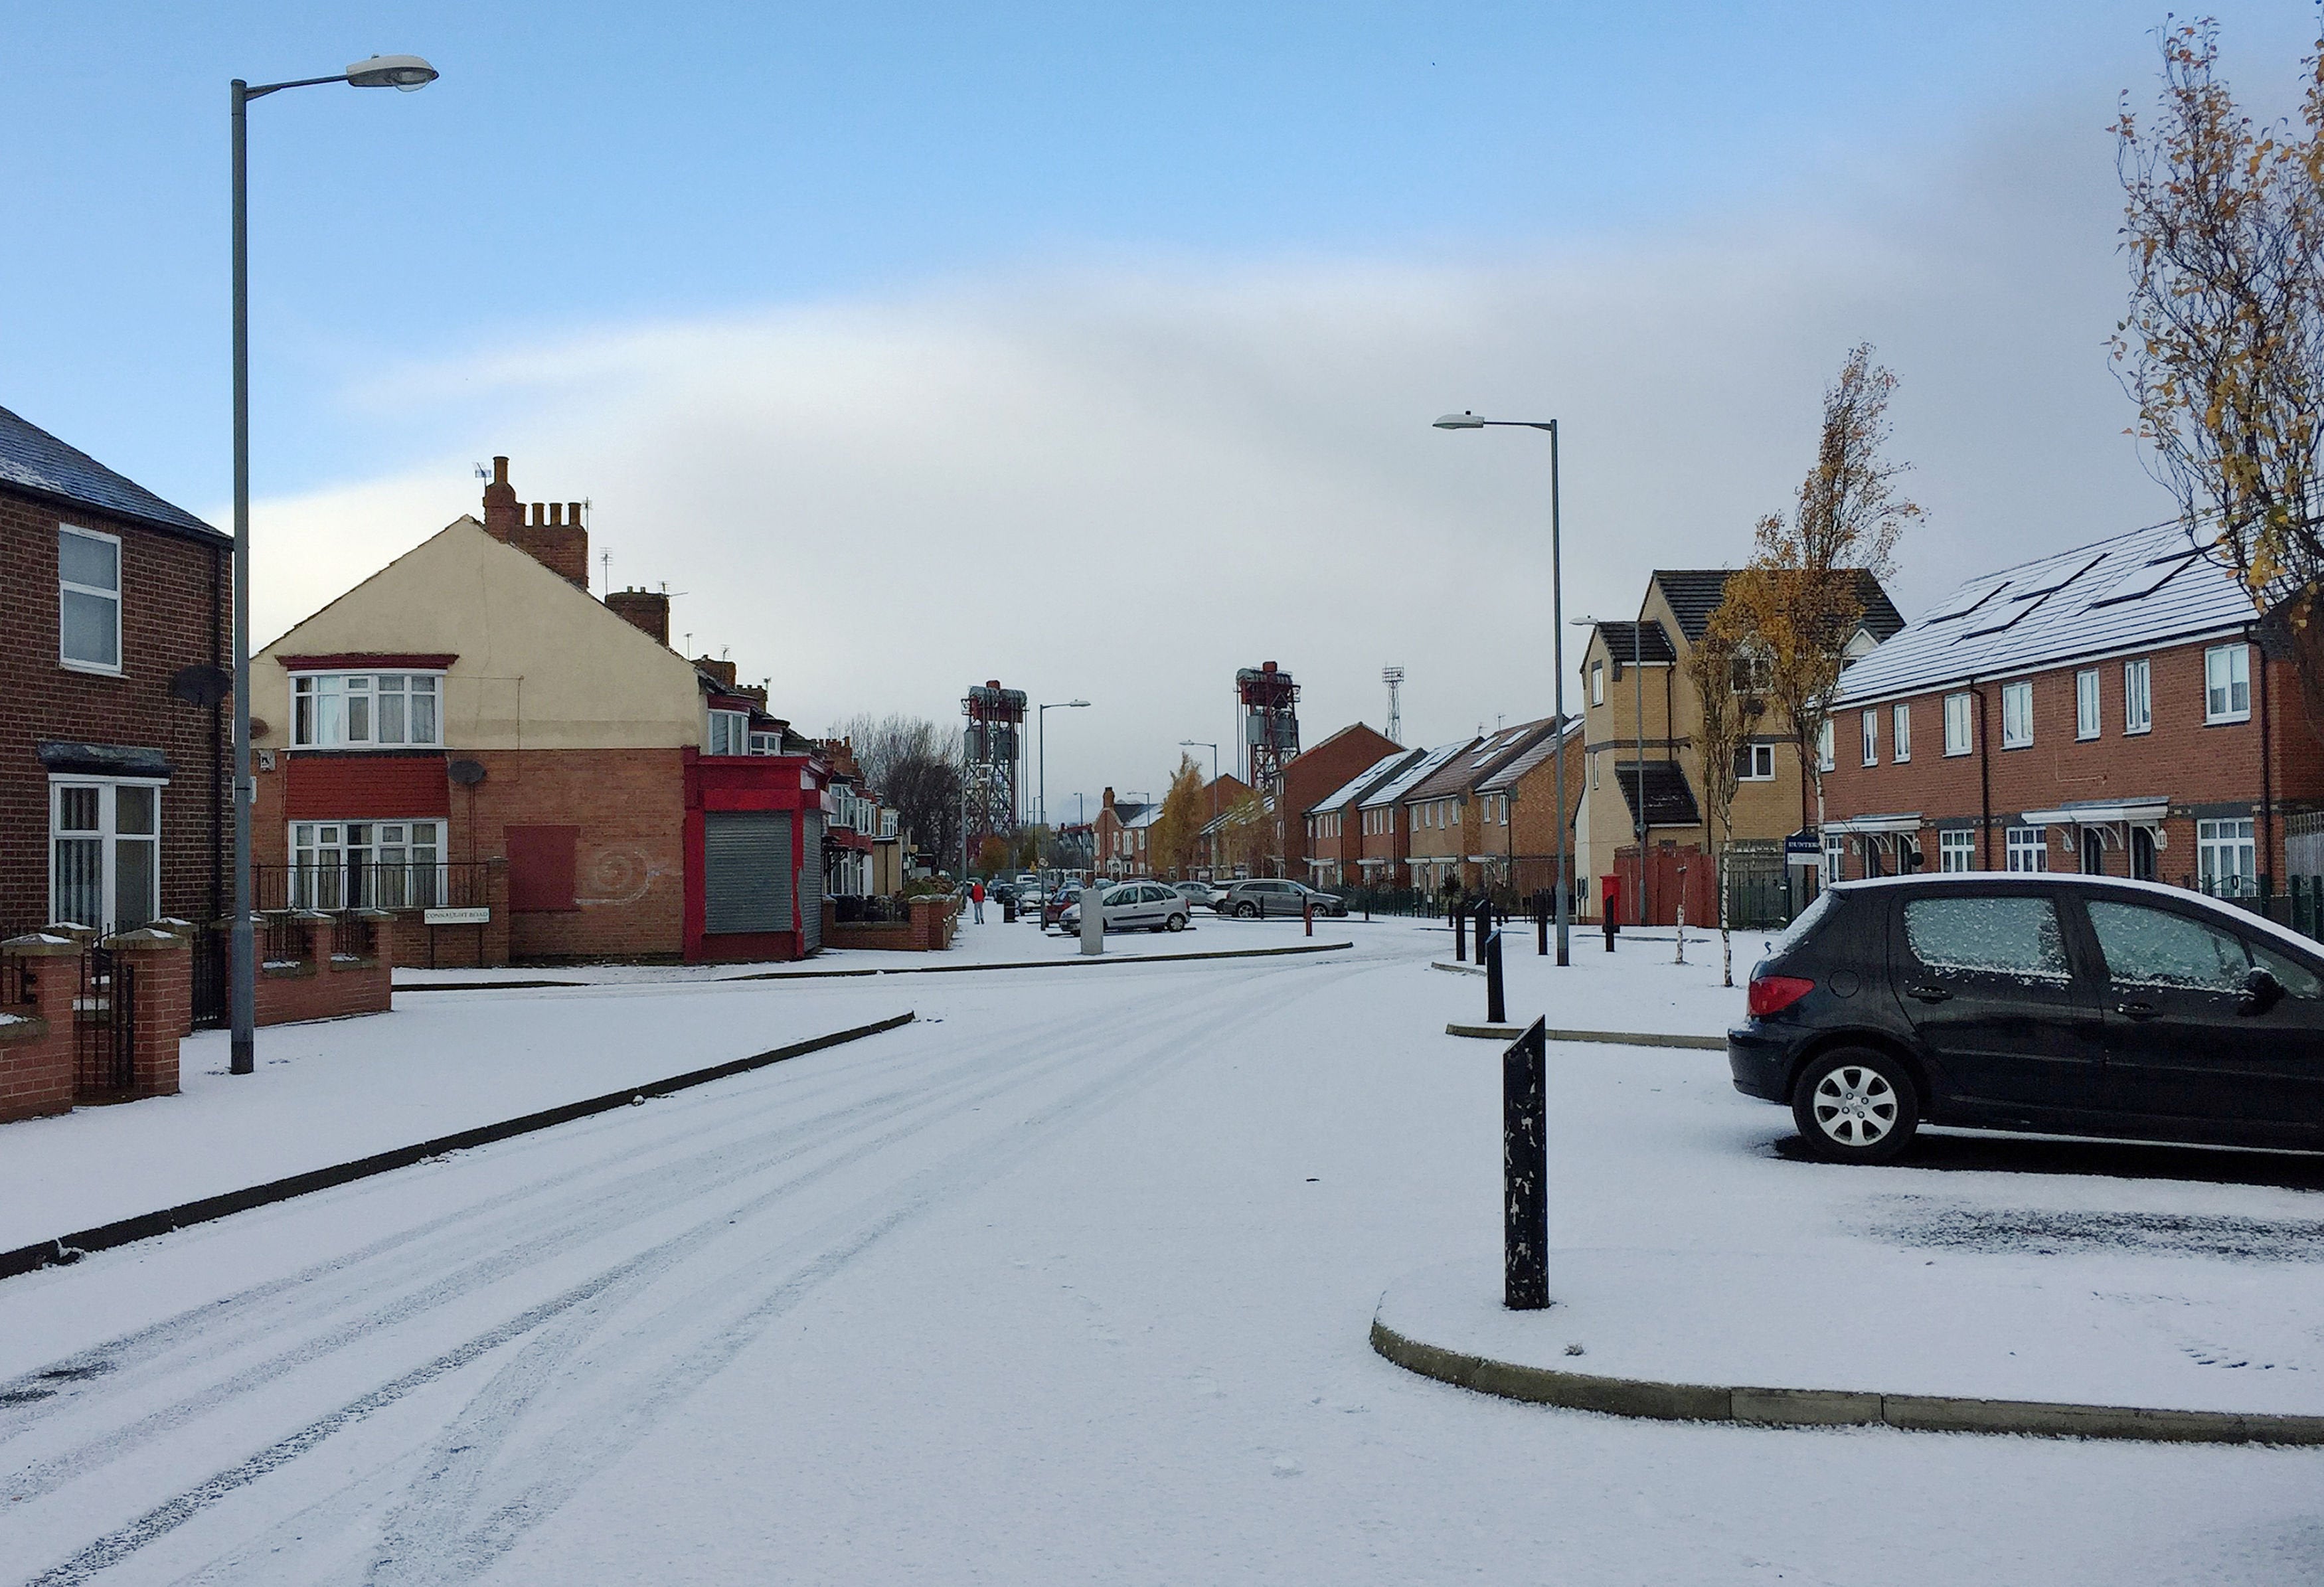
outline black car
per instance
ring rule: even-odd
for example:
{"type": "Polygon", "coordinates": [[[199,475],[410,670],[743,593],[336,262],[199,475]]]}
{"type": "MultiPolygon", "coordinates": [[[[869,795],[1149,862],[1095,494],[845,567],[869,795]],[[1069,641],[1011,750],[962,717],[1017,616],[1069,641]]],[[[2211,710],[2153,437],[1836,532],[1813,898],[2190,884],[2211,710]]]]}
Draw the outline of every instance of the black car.
{"type": "Polygon", "coordinates": [[[1900,1156],[1921,1124],[2310,1149],[2324,1148],[2324,948],[2236,908],[2177,888],[2093,877],[1978,872],[1876,880],[1831,887],[1791,927],[1751,973],[1748,1021],[1727,1033],[1733,1083],[1743,1093],[1790,1106],[1809,1149],[1830,1161],[1885,1162],[1900,1156]]]}

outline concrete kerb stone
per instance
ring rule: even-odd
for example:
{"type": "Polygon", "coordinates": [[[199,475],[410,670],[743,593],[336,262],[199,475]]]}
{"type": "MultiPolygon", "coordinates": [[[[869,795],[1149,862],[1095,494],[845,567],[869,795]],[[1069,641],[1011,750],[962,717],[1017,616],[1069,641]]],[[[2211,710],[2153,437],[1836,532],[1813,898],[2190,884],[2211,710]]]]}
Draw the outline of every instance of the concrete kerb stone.
{"type": "Polygon", "coordinates": [[[896,1029],[915,1021],[916,1012],[909,1012],[730,1061],[341,1163],[0,1251],[0,1279],[80,1259],[84,1256],[410,1166],[450,1152],[469,1149],[608,1112],[645,1098],[667,1095],[896,1029]]]}
{"type": "Polygon", "coordinates": [[[1167,955],[1139,955],[1050,960],[798,971],[773,971],[711,978],[696,982],[618,982],[536,979],[491,982],[398,983],[397,992],[493,991],[596,987],[680,987],[697,984],[725,984],[770,981],[973,973],[1084,966],[1169,964],[1257,957],[1308,955],[1351,949],[1355,945],[1342,942],[1167,955]]]}
{"type": "MultiPolygon", "coordinates": [[[[1635,1046],[1725,1052],[1728,1045],[1724,1038],[1681,1034],[1563,1029],[1547,1029],[1545,1033],[1547,1039],[1559,1042],[1635,1046]]],[[[1446,1035],[1464,1038],[1513,1041],[1525,1031],[1518,1026],[1452,1023],[1446,1026],[1446,1035]]]]}
{"type": "Polygon", "coordinates": [[[2324,1446],[2324,1416],[2276,1415],[1890,1394],[1861,1391],[1686,1384],[1591,1375],[1493,1360],[1413,1340],[1375,1316],[1370,1341],[1379,1356],[1420,1376],[1512,1400],[1644,1419],[1722,1422],[1768,1427],[1886,1426],[1904,1430],[2208,1444],[2324,1446]]]}

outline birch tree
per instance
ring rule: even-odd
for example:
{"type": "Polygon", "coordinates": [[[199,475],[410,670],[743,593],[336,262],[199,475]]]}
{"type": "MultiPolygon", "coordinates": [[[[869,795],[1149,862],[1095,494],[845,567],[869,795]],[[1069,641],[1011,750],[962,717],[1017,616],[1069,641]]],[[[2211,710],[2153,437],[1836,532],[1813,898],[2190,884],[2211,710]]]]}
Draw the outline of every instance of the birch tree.
{"type": "Polygon", "coordinates": [[[1713,613],[1702,635],[1690,649],[1684,667],[1698,697],[1699,724],[1694,742],[1699,753],[1708,831],[1712,843],[1724,986],[1733,987],[1729,903],[1729,853],[1734,837],[1733,809],[1740,781],[1739,756],[1746,752],[1766,707],[1762,688],[1763,660],[1748,632],[1748,614],[1729,595],[1713,613]]]}

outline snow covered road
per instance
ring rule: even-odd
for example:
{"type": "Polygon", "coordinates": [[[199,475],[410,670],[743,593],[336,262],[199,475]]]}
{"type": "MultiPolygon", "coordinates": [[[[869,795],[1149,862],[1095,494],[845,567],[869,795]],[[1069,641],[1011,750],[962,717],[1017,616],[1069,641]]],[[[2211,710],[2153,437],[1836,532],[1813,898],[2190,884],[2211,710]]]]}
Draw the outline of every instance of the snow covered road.
{"type": "MultiPolygon", "coordinates": [[[[1364,1334],[1383,1283],[1425,1262],[1494,1249],[1499,1186],[1492,1051],[1439,1034],[1473,988],[1425,969],[1430,937],[1383,932],[1314,958],[959,976],[910,992],[926,1022],[744,1077],[0,1284],[0,1579],[48,1582],[2284,1582],[2324,1566],[2314,1454],[1629,1424],[1505,1404],[1416,1379],[1371,1355],[1364,1334]]],[[[813,994],[833,1026],[894,1010],[895,984],[833,983],[813,994]]],[[[569,992],[496,1001],[590,1041],[590,1002],[569,992]]],[[[730,1024],[759,1007],[776,1023],[798,988],[718,989],[730,1024]]],[[[669,1069],[736,1055],[674,1049],[669,1069]]]]}

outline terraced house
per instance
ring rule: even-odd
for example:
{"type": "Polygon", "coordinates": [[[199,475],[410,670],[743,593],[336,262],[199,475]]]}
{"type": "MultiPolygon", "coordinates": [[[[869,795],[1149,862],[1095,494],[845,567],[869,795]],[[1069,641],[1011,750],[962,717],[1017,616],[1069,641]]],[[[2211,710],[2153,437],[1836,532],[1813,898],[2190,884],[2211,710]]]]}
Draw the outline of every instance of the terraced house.
{"type": "Polygon", "coordinates": [[[2324,874],[2324,752],[2289,660],[2271,654],[2270,634],[2238,583],[2172,523],[2136,531],[1969,579],[1844,677],[1831,746],[1822,837],[1826,875],[1835,879],[1923,870],[2073,871],[2160,881],[2227,896],[2259,899],[2277,890],[2284,876],[2324,874]]]}

